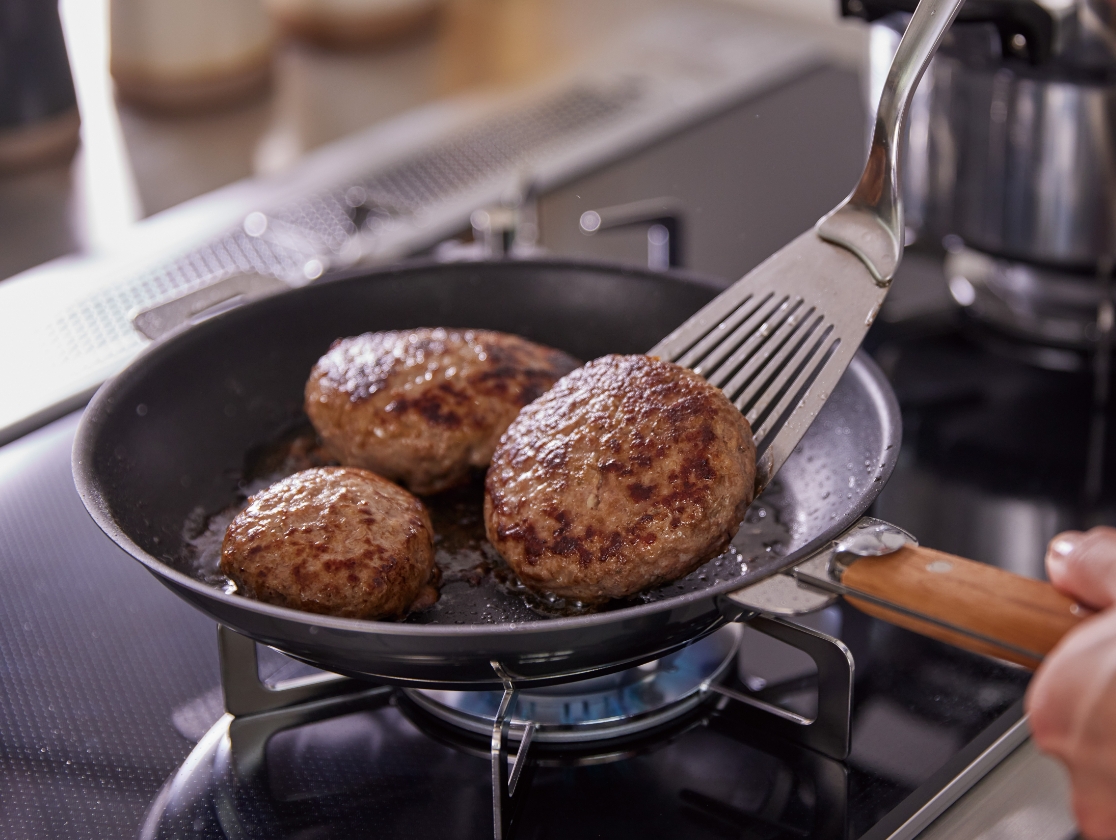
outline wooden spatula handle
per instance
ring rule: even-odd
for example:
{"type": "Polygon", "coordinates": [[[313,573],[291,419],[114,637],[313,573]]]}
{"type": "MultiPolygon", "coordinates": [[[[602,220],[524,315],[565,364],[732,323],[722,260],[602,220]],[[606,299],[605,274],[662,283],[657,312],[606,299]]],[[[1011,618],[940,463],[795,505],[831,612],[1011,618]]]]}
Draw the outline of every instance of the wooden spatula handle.
{"type": "Polygon", "coordinates": [[[849,601],[870,615],[966,649],[1003,658],[1031,668],[1037,667],[1041,660],[1068,631],[1091,612],[1055,590],[1049,583],[1027,578],[993,567],[928,548],[908,546],[888,555],[861,558],[850,564],[840,579],[844,588],[896,606],[904,611],[898,611],[850,594],[849,601]]]}

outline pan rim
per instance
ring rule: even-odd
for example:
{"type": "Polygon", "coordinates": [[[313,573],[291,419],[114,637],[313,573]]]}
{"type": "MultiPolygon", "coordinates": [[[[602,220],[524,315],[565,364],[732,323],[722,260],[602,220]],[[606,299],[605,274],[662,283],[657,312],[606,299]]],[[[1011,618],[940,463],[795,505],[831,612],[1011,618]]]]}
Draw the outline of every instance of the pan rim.
{"type": "MultiPolygon", "coordinates": [[[[832,522],[829,528],[751,581],[736,579],[655,601],[587,615],[487,624],[417,624],[338,618],[265,603],[242,595],[228,593],[176,569],[143,549],[117,524],[95,477],[90,458],[83,458],[83,453],[91,453],[101,427],[100,418],[108,414],[124,376],[154,362],[163,351],[197,325],[186,325],[151,343],[123,370],[99,388],[82,414],[72,450],[72,468],[75,484],[87,512],[106,535],[165,585],[190,591],[195,596],[277,620],[357,636],[378,635],[436,638],[534,633],[544,634],[617,623],[629,618],[638,619],[711,601],[795,564],[818,550],[863,516],[889,478],[897,461],[902,433],[899,407],[894,393],[881,370],[863,349],[857,352],[844,375],[855,375],[885,421],[884,427],[894,429],[894,438],[885,452],[874,485],[846,515],[832,522]]],[[[570,269],[612,270],[625,275],[645,275],[660,279],[665,275],[720,291],[724,285],[707,276],[685,271],[658,272],[616,262],[546,258],[467,263],[480,269],[504,269],[524,265],[570,269]]],[[[325,284],[424,271],[447,263],[424,259],[380,270],[355,270],[324,277],[325,284]]],[[[266,297],[208,319],[215,322],[270,299],[266,297]]],[[[280,296],[299,292],[303,287],[281,292],[280,296]]]]}

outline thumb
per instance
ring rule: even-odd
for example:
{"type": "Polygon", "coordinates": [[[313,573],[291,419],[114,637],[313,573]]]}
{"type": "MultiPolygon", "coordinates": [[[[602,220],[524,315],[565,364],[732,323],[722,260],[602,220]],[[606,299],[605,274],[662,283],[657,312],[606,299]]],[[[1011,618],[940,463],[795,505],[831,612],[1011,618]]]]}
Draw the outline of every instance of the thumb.
{"type": "Polygon", "coordinates": [[[1084,605],[1097,609],[1104,609],[1116,603],[1116,529],[1105,527],[1096,527],[1087,532],[1064,532],[1056,536],[1050,543],[1046,557],[1046,567],[1051,582],[1056,588],[1084,605]]]}

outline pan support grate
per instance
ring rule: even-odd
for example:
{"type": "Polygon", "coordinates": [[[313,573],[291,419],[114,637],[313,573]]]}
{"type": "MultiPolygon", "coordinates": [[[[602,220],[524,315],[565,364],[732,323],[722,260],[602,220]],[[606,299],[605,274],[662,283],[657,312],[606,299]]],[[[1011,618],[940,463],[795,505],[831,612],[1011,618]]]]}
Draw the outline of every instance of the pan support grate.
{"type": "MultiPolygon", "coordinates": [[[[607,745],[647,729],[660,729],[707,700],[737,704],[733,715],[745,725],[801,745],[839,761],[848,757],[851,740],[851,717],[854,664],[850,651],[839,639],[774,615],[743,612],[737,621],[808,654],[818,666],[818,711],[811,719],[722,684],[724,675],[734,661],[739,634],[735,634],[728,655],[697,684],[692,694],[646,718],[646,724],[620,723],[589,737],[607,745]],[[617,732],[610,740],[601,733],[617,732]]],[[[265,767],[267,742],[278,732],[390,702],[401,689],[392,685],[378,685],[324,672],[271,685],[261,679],[256,641],[218,624],[218,647],[233,779],[246,783],[261,776],[265,767]]],[[[509,840],[526,794],[534,758],[531,748],[542,736],[576,749],[585,744],[530,720],[515,720],[518,699],[530,682],[519,681],[497,662],[491,664],[502,688],[494,715],[465,723],[438,712],[436,703],[424,701],[422,689],[403,688],[406,699],[453,727],[473,730],[478,720],[491,729],[489,756],[492,776],[494,840],[509,840]],[[519,742],[512,757],[512,743],[519,742]]],[[[578,675],[579,681],[602,677],[614,669],[606,667],[578,675]]],[[[712,637],[691,644],[702,645],[712,637]]]]}

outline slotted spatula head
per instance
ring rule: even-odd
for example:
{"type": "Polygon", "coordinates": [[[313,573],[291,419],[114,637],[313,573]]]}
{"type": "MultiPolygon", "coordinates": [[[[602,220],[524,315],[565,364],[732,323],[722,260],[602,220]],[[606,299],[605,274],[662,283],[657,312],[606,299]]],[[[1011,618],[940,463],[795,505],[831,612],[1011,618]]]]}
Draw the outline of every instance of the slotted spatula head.
{"type": "Polygon", "coordinates": [[[761,493],[802,438],[851,361],[881,307],[903,252],[904,231],[898,172],[903,120],[920,77],[964,0],[921,0],[898,47],[881,96],[869,156],[861,179],[849,197],[817,224],[745,276],[650,350],[648,354],[691,368],[722,389],[751,423],[757,451],[756,494],[761,493]]]}
{"type": "Polygon", "coordinates": [[[761,492],[801,439],[851,361],[888,290],[876,282],[859,258],[847,249],[824,241],[813,231],[807,231],[740,280],[653,348],[648,354],[691,368],[722,389],[751,423],[757,451],[756,493],[761,492]]]}

